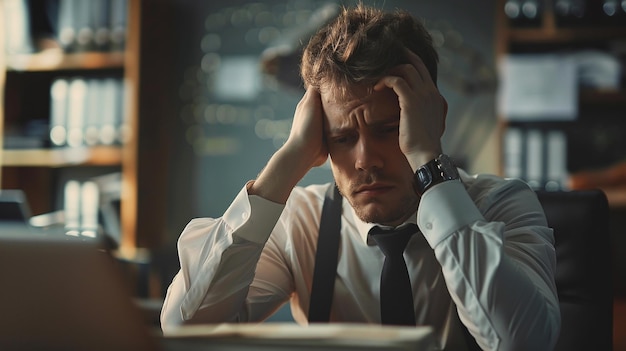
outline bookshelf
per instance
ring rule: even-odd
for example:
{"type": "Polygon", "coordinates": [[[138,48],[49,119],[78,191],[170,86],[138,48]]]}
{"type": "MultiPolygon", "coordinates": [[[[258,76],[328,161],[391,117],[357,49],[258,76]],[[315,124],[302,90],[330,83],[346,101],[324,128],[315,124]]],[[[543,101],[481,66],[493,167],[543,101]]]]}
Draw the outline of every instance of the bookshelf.
{"type": "MultiPolygon", "coordinates": [[[[163,100],[165,85],[163,75],[154,74],[163,71],[163,65],[171,64],[166,54],[171,48],[169,39],[172,34],[154,28],[154,21],[167,22],[167,14],[171,5],[169,1],[149,2],[138,0],[115,1],[126,4],[126,17],[125,42],[123,47],[109,50],[65,50],[57,48],[30,53],[9,53],[4,50],[6,37],[5,26],[0,25],[0,123],[0,181],[3,189],[22,189],[26,195],[33,214],[42,214],[59,210],[58,203],[63,191],[59,184],[59,171],[66,177],[74,172],[108,173],[112,170],[121,174],[120,228],[122,235],[118,254],[129,257],[145,248],[158,247],[165,236],[166,175],[168,150],[167,123],[162,123],[170,116],[162,116],[154,111],[159,109],[162,115],[169,111],[158,102],[163,100]],[[124,139],[110,143],[82,144],[77,146],[45,144],[41,146],[7,147],[7,135],[29,118],[52,115],[53,103],[51,93],[52,82],[59,77],[101,77],[113,75],[123,87],[119,112],[124,124],[124,139]],[[160,54],[163,60],[152,64],[146,52],[160,54]]],[[[0,18],[3,18],[8,2],[0,1],[0,18]]]]}
{"type": "Polygon", "coordinates": [[[17,71],[28,71],[32,72],[37,71],[72,70],[76,70],[80,69],[84,70],[97,69],[120,69],[124,67],[125,61],[125,56],[124,52],[109,52],[105,53],[99,52],[69,53],[64,53],[59,50],[52,50],[52,51],[30,54],[18,54],[9,56],[7,59],[6,69],[17,71]]]}
{"type": "MultiPolygon", "coordinates": [[[[622,119],[626,111],[626,12],[620,8],[616,16],[610,18],[603,13],[601,0],[590,0],[579,2],[587,5],[583,17],[570,16],[556,7],[571,3],[566,0],[497,0],[495,51],[497,64],[501,66],[505,60],[512,56],[555,54],[559,59],[586,52],[607,53],[615,57],[621,66],[622,74],[616,87],[579,86],[575,95],[577,116],[566,120],[542,119],[513,119],[500,109],[498,113],[498,125],[500,140],[498,159],[501,174],[508,176],[511,159],[510,146],[507,132],[513,129],[525,131],[532,130],[544,133],[555,131],[565,136],[567,145],[566,160],[567,165],[566,174],[561,189],[576,189],[580,178],[588,179],[592,173],[596,182],[585,186],[600,188],[605,191],[612,208],[626,208],[626,177],[620,181],[605,182],[607,175],[626,167],[626,152],[617,150],[624,148],[623,142],[626,138],[626,120],[622,119]],[[531,20],[505,13],[505,7],[520,9],[527,2],[538,6],[537,16],[531,20]]],[[[524,150],[526,159],[531,151],[524,150]]],[[[501,73],[504,80],[508,78],[506,73],[501,73]]],[[[548,161],[543,160],[544,167],[548,167],[548,161]]],[[[567,64],[565,60],[557,64],[567,64]]],[[[576,66],[580,73],[581,66],[576,66]]]]}
{"type": "Polygon", "coordinates": [[[122,149],[118,147],[102,146],[97,146],[93,147],[80,147],[45,149],[35,149],[3,150],[3,167],[57,167],[78,166],[82,165],[87,166],[119,166],[122,162],[122,149]]]}

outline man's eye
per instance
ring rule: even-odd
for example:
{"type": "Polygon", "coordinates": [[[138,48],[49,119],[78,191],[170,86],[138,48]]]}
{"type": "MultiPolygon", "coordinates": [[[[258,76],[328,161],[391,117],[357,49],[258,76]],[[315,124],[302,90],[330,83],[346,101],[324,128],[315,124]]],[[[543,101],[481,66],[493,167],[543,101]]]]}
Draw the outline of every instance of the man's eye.
{"type": "Polygon", "coordinates": [[[348,144],[352,142],[356,139],[356,136],[354,135],[348,134],[346,135],[340,135],[333,137],[330,139],[333,144],[340,144],[338,145],[344,144],[348,144]]]}
{"type": "Polygon", "coordinates": [[[348,142],[348,137],[342,136],[343,137],[338,137],[332,138],[332,142],[336,144],[343,144],[348,142]]]}
{"type": "Polygon", "coordinates": [[[399,130],[399,125],[395,125],[393,126],[389,126],[382,128],[382,131],[385,133],[397,133],[399,130]]]}

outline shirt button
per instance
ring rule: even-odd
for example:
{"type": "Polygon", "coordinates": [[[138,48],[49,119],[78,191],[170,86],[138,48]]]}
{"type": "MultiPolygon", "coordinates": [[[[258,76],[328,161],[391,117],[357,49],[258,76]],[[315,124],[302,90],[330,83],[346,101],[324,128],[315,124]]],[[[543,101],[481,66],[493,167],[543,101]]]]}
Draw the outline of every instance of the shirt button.
{"type": "Polygon", "coordinates": [[[249,216],[249,213],[247,212],[243,212],[241,215],[241,216],[243,220],[247,220],[249,216]]]}
{"type": "Polygon", "coordinates": [[[433,226],[431,222],[427,222],[425,226],[427,230],[432,230],[433,226]]]}

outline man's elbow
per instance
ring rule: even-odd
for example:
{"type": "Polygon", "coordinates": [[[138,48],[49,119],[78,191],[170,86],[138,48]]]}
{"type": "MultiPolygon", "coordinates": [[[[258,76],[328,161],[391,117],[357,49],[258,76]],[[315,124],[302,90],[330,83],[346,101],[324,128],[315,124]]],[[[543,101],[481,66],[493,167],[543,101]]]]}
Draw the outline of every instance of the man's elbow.
{"type": "Polygon", "coordinates": [[[160,318],[161,328],[164,335],[169,335],[179,328],[185,324],[181,314],[180,310],[176,311],[164,307],[161,313],[160,318]]]}
{"type": "Polygon", "coordinates": [[[502,344],[497,348],[501,350],[554,350],[556,344],[560,336],[561,320],[560,311],[558,307],[545,314],[539,313],[533,323],[531,323],[524,328],[525,332],[516,333],[509,341],[502,344]]]}

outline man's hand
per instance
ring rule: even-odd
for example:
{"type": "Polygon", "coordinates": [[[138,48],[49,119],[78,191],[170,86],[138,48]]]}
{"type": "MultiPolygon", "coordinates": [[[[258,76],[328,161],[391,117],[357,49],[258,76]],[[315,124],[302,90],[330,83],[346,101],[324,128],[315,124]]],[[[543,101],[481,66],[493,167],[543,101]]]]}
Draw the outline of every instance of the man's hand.
{"type": "Polygon", "coordinates": [[[312,89],[308,89],[298,104],[295,113],[289,138],[282,148],[289,150],[288,152],[299,156],[302,162],[301,168],[304,172],[303,177],[310,168],[322,165],[326,160],[328,156],[328,152],[324,138],[322,105],[319,91],[312,89]]]}
{"type": "Polygon", "coordinates": [[[414,171],[437,156],[442,153],[441,140],[445,127],[445,119],[447,111],[447,102],[439,92],[422,60],[413,52],[406,50],[410,63],[397,66],[391,70],[389,75],[383,78],[374,86],[374,90],[381,90],[385,88],[391,88],[397,94],[400,108],[399,146],[414,171]]]}
{"type": "Polygon", "coordinates": [[[290,135],[287,141],[272,157],[255,182],[249,184],[248,190],[249,194],[257,195],[274,202],[285,203],[293,188],[312,167],[320,166],[326,161],[328,154],[323,131],[323,116],[321,99],[319,92],[313,89],[308,89],[297,106],[294,117],[290,135]]]}

